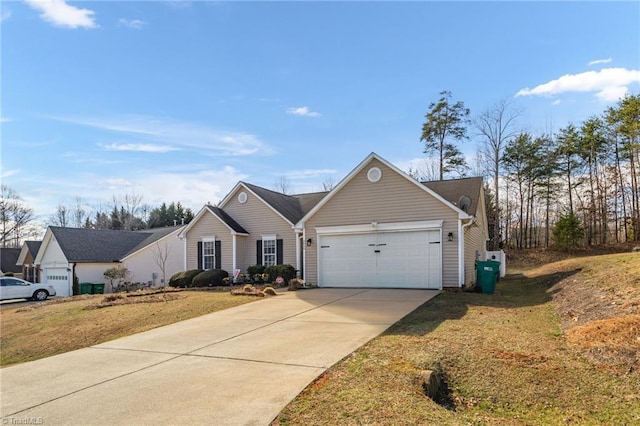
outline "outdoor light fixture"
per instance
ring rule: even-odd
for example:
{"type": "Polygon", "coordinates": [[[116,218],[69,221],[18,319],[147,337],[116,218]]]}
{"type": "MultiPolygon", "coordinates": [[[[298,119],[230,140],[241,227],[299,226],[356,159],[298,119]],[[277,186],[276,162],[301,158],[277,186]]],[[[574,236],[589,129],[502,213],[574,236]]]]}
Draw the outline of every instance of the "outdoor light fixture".
{"type": "Polygon", "coordinates": [[[308,247],[311,246],[312,242],[312,239],[310,238],[306,240],[306,244],[308,247]]]}
{"type": "Polygon", "coordinates": [[[448,241],[453,241],[453,232],[449,232],[448,235],[448,241]]]}

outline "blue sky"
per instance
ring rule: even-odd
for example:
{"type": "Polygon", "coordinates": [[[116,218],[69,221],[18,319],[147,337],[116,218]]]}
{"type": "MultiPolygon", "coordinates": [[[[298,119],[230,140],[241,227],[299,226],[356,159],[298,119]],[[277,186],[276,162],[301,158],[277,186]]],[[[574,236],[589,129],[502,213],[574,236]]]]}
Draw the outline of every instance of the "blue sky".
{"type": "MultiPolygon", "coordinates": [[[[449,90],[476,115],[505,98],[524,111],[517,125],[534,133],[550,132],[600,113],[625,93],[640,92],[640,2],[311,2],[99,1],[29,0],[1,3],[1,181],[19,193],[45,223],[59,203],[71,204],[79,196],[90,206],[108,203],[115,196],[138,193],[149,206],[177,200],[197,212],[205,202],[218,202],[239,179],[270,188],[284,175],[295,192],[317,191],[328,178],[337,183],[373,150],[405,170],[423,160],[420,132],[429,103],[437,100],[441,91],[449,90]]],[[[470,159],[476,154],[478,138],[470,131],[471,138],[460,147],[470,159]]]]}

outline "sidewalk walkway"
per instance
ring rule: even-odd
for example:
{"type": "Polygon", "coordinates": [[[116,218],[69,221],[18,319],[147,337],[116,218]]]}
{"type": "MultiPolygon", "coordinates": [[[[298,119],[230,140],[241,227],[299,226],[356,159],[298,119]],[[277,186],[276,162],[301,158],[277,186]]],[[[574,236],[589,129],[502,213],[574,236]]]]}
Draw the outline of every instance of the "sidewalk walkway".
{"type": "Polygon", "coordinates": [[[324,371],[438,293],[430,290],[315,289],[284,293],[279,296],[229,309],[87,348],[27,363],[0,369],[1,416],[3,424],[29,424],[122,425],[174,425],[178,424],[267,425],[295,396],[324,371]]]}

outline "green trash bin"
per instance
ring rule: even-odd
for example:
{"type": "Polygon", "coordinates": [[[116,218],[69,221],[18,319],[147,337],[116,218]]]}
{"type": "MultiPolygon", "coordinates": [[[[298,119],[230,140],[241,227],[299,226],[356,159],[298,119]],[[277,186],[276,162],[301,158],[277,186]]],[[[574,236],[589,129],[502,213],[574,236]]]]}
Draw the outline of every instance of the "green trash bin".
{"type": "Polygon", "coordinates": [[[489,260],[485,261],[478,261],[476,266],[477,276],[477,284],[481,289],[483,294],[493,294],[497,283],[500,272],[500,262],[489,260]]]}
{"type": "Polygon", "coordinates": [[[95,283],[97,284],[92,284],[92,289],[91,294],[104,294],[104,290],[105,284],[103,283],[95,283]]]}
{"type": "Polygon", "coordinates": [[[86,283],[80,283],[79,286],[79,294],[92,294],[92,288],[93,284],[92,283],[88,283],[84,282],[86,283]]]}

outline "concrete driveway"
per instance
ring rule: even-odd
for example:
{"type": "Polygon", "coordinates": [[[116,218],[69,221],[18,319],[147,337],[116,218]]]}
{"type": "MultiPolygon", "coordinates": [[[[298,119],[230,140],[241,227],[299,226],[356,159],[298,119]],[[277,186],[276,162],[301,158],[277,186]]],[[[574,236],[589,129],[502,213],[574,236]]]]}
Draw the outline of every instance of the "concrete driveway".
{"type": "Polygon", "coordinates": [[[266,425],[305,387],[328,368],[385,330],[391,325],[436,295],[439,291],[425,290],[342,289],[314,289],[293,292],[192,319],[91,347],[23,364],[0,369],[1,410],[2,424],[58,424],[107,425],[172,424],[266,425]]]}

